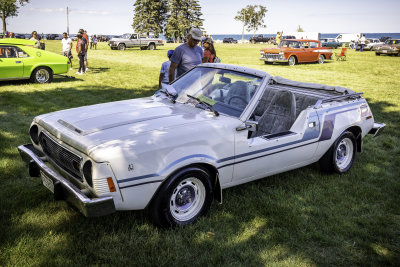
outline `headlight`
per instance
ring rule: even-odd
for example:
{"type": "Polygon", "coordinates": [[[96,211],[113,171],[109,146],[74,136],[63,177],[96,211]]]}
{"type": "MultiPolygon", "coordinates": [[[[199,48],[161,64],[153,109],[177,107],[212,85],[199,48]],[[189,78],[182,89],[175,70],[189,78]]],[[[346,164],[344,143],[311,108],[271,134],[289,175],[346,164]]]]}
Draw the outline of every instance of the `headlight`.
{"type": "Polygon", "coordinates": [[[84,164],[82,169],[84,177],[88,184],[88,185],[92,187],[93,186],[92,175],[92,162],[89,160],[87,160],[84,164]]]}
{"type": "Polygon", "coordinates": [[[32,125],[29,131],[30,136],[32,141],[37,145],[39,144],[39,130],[37,125],[32,125]]]}

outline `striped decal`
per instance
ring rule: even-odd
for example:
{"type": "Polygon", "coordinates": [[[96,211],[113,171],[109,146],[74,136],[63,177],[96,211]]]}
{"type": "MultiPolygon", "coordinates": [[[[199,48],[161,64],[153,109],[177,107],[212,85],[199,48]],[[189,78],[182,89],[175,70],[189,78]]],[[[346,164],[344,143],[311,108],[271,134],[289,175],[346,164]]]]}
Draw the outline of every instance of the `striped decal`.
{"type": "MultiPolygon", "coordinates": [[[[333,132],[333,128],[335,121],[336,115],[350,111],[357,110],[357,108],[351,108],[339,112],[326,115],[322,127],[319,122],[322,117],[322,114],[318,115],[316,111],[310,114],[307,124],[314,122],[317,124],[312,128],[307,128],[302,138],[302,139],[288,143],[278,145],[271,147],[258,150],[237,155],[224,158],[218,160],[211,156],[203,154],[196,154],[183,157],[171,163],[158,173],[154,173],[141,176],[133,177],[117,181],[120,184],[160,176],[169,169],[179,163],[192,158],[207,158],[218,163],[222,163],[234,160],[233,162],[217,167],[219,169],[236,164],[260,158],[309,145],[322,141],[331,139],[333,132]],[[253,155],[257,156],[250,158],[240,161],[234,161],[236,160],[253,155]],[[282,150],[270,152],[272,150],[278,149],[283,148],[282,150]],[[286,147],[298,144],[300,145],[289,148],[286,147]],[[311,141],[317,138],[321,137],[317,140],[311,141]],[[321,127],[323,132],[321,134],[321,127]],[[310,141],[312,142],[305,143],[305,142],[310,141]]],[[[330,108],[323,113],[330,112],[340,109],[352,107],[361,105],[359,103],[351,103],[343,106],[330,108]]],[[[158,180],[119,187],[122,189],[151,183],[161,182],[164,180],[158,180]]]]}

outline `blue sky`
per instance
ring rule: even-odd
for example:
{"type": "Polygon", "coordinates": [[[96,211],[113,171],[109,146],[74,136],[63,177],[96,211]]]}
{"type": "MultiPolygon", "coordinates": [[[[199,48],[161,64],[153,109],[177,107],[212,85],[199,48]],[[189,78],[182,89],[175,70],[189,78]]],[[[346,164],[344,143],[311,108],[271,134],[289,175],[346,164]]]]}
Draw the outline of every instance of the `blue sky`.
{"type": "MultiPolygon", "coordinates": [[[[400,9],[400,0],[383,0],[372,2],[368,0],[354,0],[350,1],[340,0],[333,1],[297,0],[273,0],[269,1],[251,0],[247,1],[239,0],[199,0],[203,14],[205,31],[211,34],[241,34],[242,28],[241,23],[234,20],[237,11],[249,4],[257,4],[266,6],[268,10],[265,21],[267,25],[267,29],[260,29],[257,33],[274,33],[278,31],[291,32],[296,31],[299,24],[306,31],[326,33],[385,32],[400,32],[397,16],[400,9]]],[[[133,15],[133,0],[30,0],[30,3],[20,9],[19,16],[9,19],[7,24],[8,30],[18,33],[29,33],[36,29],[39,33],[61,33],[66,30],[66,7],[70,7],[70,32],[75,33],[80,28],[85,28],[91,34],[120,34],[133,31],[131,27],[133,15]]]]}

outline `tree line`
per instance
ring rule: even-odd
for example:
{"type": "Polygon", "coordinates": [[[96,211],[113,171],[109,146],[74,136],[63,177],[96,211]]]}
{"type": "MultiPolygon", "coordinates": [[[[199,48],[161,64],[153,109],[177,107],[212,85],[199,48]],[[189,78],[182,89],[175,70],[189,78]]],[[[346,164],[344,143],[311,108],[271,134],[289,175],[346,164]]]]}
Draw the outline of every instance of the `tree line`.
{"type": "Polygon", "coordinates": [[[175,40],[178,38],[182,38],[186,36],[191,27],[202,29],[204,19],[200,18],[202,17],[201,7],[198,0],[136,0],[134,4],[134,14],[132,26],[135,32],[149,36],[151,32],[156,37],[163,33],[167,38],[171,38],[175,40]]]}

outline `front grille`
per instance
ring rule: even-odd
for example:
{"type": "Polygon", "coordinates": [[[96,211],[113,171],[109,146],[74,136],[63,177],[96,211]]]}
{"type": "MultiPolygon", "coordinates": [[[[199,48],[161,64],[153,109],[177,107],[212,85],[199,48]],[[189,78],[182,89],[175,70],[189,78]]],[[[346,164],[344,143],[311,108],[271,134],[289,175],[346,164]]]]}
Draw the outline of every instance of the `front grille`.
{"type": "Polygon", "coordinates": [[[40,133],[39,140],[40,144],[43,150],[46,155],[50,159],[65,171],[74,177],[82,181],[82,177],[80,171],[80,167],[82,160],[82,158],[67,149],[63,147],[43,132],[40,133]]]}
{"type": "Polygon", "coordinates": [[[264,54],[263,57],[267,59],[280,60],[284,60],[284,56],[279,54],[274,54],[266,53],[268,54],[264,54]]]}

